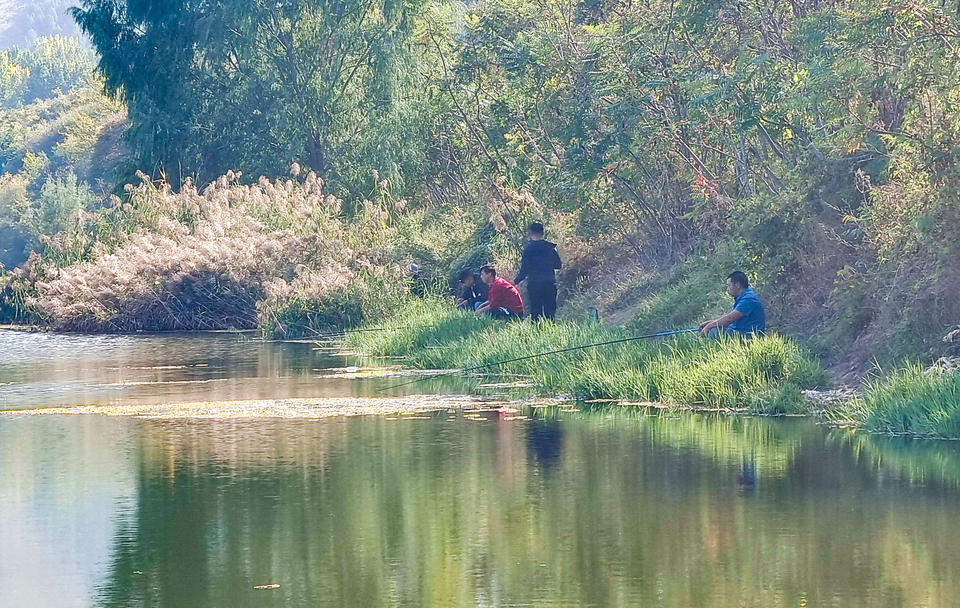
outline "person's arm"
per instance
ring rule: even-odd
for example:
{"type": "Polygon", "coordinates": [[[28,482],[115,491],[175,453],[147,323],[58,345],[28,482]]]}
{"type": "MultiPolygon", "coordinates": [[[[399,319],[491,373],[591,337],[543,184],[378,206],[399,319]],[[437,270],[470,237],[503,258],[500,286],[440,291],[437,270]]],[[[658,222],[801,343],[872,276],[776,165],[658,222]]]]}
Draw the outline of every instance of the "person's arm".
{"type": "Polygon", "coordinates": [[[699,327],[701,335],[706,336],[712,329],[719,328],[724,328],[737,321],[743,318],[744,314],[738,310],[735,310],[715,319],[701,323],[699,327]]]}
{"type": "Polygon", "coordinates": [[[499,290],[493,286],[488,286],[487,295],[487,300],[477,311],[478,314],[486,312],[492,308],[497,308],[501,306],[499,290]]]}
{"type": "Polygon", "coordinates": [[[558,252],[555,248],[553,251],[554,264],[553,269],[558,270],[562,268],[562,262],[558,252]]]}
{"type": "Polygon", "coordinates": [[[472,296],[472,290],[468,287],[463,287],[457,297],[457,306],[464,306],[469,304],[472,296]]]}
{"type": "Polygon", "coordinates": [[[525,247],[522,254],[521,261],[521,265],[519,270],[513,282],[514,286],[518,284],[528,276],[529,272],[529,258],[528,249],[525,247]]]}

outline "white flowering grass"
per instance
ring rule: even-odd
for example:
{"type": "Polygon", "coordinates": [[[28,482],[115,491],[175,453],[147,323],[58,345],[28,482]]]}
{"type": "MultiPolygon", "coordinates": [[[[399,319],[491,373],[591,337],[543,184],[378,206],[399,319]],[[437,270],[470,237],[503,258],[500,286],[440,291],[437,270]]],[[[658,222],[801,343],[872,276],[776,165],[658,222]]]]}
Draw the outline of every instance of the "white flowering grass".
{"type": "Polygon", "coordinates": [[[85,211],[77,222],[83,229],[49,238],[46,253],[31,260],[21,275],[35,290],[25,304],[52,326],[64,330],[99,331],[246,328],[272,324],[291,300],[309,306],[334,293],[343,293],[360,278],[396,276],[400,271],[399,253],[390,247],[392,228],[388,211],[378,204],[366,204],[350,222],[341,218],[342,201],[324,192],[322,181],[313,172],[299,179],[271,180],[262,177],[256,184],[244,185],[232,171],[201,191],[189,181],[176,193],[166,184],[154,184],[142,173],[139,185],[128,185],[124,203],[115,197],[108,208],[95,213],[85,211]]]}

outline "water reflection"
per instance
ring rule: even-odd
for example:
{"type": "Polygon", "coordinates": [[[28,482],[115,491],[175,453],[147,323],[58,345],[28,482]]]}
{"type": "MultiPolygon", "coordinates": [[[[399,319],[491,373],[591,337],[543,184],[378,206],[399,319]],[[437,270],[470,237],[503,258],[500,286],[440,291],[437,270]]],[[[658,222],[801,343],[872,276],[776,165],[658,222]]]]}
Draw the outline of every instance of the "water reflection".
{"type": "MultiPolygon", "coordinates": [[[[59,607],[360,606],[952,606],[960,590],[960,446],[954,443],[912,442],[827,429],[805,421],[694,415],[648,416],[640,410],[599,409],[579,414],[556,409],[530,411],[527,418],[451,410],[423,419],[155,421],[91,417],[0,417],[0,606],[59,607]],[[253,586],[275,583],[281,587],[260,591],[253,586]]],[[[319,369],[353,363],[305,344],[265,344],[239,340],[236,335],[103,337],[0,333],[0,407],[361,395],[396,383],[395,379],[317,378],[319,369]]],[[[441,386],[424,382],[411,388],[429,393],[441,386]]]]}
{"type": "Polygon", "coordinates": [[[543,605],[780,606],[813,605],[872,606],[903,605],[947,606],[960,590],[960,534],[955,525],[958,508],[955,492],[890,481],[813,425],[694,416],[673,420],[593,415],[537,421],[467,420],[445,413],[428,420],[354,419],[340,422],[243,424],[239,422],[137,422],[136,504],[111,542],[109,569],[96,595],[100,606],[472,606],[543,605]],[[279,583],[280,589],[256,592],[254,585],[279,583]]]}
{"type": "MultiPolygon", "coordinates": [[[[183,402],[353,396],[365,395],[397,383],[397,378],[356,379],[333,377],[325,370],[363,362],[320,349],[311,342],[261,342],[254,335],[223,332],[149,334],[130,336],[76,335],[0,330],[0,409],[19,409],[75,405],[150,404],[165,402],[183,402]]],[[[463,382],[452,377],[441,381],[417,384],[389,394],[463,389],[463,382]]]]}
{"type": "Polygon", "coordinates": [[[737,476],[737,484],[742,493],[748,493],[753,491],[756,486],[757,480],[756,464],[753,459],[744,457],[742,461],[741,474],[737,476]]]}
{"type": "Polygon", "coordinates": [[[528,452],[543,471],[548,472],[556,465],[560,458],[563,446],[563,427],[557,418],[548,418],[535,420],[526,425],[525,434],[528,452]]]}

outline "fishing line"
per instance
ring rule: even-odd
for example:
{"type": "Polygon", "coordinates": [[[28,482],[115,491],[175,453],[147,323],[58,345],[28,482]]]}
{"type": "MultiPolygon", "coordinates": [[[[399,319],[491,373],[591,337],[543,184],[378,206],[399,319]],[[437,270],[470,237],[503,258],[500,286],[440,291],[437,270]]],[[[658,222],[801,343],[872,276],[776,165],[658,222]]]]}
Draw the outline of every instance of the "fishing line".
{"type": "Polygon", "coordinates": [[[538,353],[476,366],[422,377],[378,390],[380,392],[406,386],[433,379],[460,374],[464,374],[510,363],[533,359],[540,357],[571,352],[584,349],[618,344],[629,342],[670,336],[700,331],[699,327],[679,330],[673,330],[589,344],[538,353]]]}

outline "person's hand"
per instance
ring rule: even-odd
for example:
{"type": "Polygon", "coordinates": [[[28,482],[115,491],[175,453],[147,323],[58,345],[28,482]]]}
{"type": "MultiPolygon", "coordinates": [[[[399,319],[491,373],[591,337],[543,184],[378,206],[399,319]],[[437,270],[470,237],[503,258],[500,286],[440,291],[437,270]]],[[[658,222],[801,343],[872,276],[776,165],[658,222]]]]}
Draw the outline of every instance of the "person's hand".
{"type": "Polygon", "coordinates": [[[715,321],[708,321],[700,324],[700,335],[703,337],[707,337],[709,333],[716,325],[715,321]]]}

